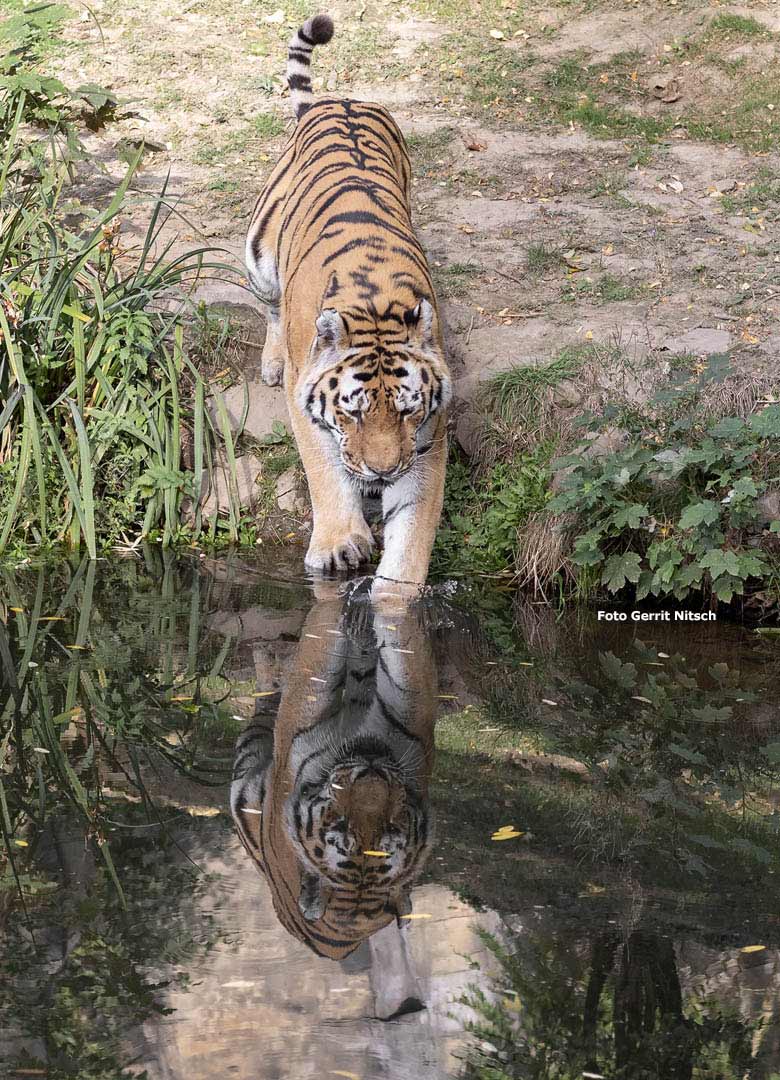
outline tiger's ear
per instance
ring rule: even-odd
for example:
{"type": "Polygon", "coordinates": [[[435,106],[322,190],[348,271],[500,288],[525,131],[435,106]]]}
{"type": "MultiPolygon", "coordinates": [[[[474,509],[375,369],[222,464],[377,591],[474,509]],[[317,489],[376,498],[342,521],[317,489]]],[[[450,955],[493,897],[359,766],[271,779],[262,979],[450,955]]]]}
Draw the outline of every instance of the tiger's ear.
{"type": "Polygon", "coordinates": [[[317,343],[320,347],[329,346],[342,347],[346,345],[348,334],[348,330],[345,320],[336,309],[323,309],[316,320],[317,343]]]}
{"type": "Polygon", "coordinates": [[[404,315],[404,321],[408,329],[408,338],[409,342],[427,350],[433,348],[435,344],[433,329],[434,315],[434,309],[432,305],[427,299],[423,298],[415,307],[406,311],[404,315]]]}
{"type": "Polygon", "coordinates": [[[323,916],[325,908],[325,903],[321,888],[320,879],[316,874],[302,873],[301,888],[298,900],[299,909],[307,921],[315,921],[323,916]]]}

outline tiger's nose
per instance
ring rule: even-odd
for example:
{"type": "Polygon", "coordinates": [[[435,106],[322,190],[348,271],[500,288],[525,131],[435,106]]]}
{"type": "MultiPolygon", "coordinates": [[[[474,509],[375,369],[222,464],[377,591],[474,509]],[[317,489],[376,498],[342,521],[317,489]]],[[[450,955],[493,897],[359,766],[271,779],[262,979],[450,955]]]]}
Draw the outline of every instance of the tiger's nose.
{"type": "Polygon", "coordinates": [[[398,471],[398,465],[395,465],[390,468],[384,469],[371,468],[371,470],[377,478],[384,479],[391,477],[398,471]]]}

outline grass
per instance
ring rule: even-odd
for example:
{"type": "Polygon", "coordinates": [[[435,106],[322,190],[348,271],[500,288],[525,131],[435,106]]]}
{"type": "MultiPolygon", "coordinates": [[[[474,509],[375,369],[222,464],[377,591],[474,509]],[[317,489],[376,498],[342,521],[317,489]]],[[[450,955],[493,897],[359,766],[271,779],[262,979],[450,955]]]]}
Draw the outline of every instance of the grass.
{"type": "Polygon", "coordinates": [[[629,281],[617,277],[610,273],[604,273],[596,280],[583,279],[578,277],[566,283],[562,294],[564,299],[570,301],[582,299],[590,299],[605,303],[618,302],[636,298],[642,291],[640,287],[629,281]]]}
{"type": "Polygon", "coordinates": [[[446,163],[446,155],[456,135],[456,131],[452,126],[447,125],[430,132],[422,133],[411,132],[404,137],[410,153],[415,175],[424,177],[434,175],[438,172],[437,166],[441,165],[446,163]]]}
{"type": "Polygon", "coordinates": [[[469,262],[456,262],[440,268],[435,268],[434,274],[437,291],[440,295],[447,297],[461,297],[467,295],[474,281],[481,273],[482,269],[479,265],[469,262]]]}
{"type": "Polygon", "coordinates": [[[730,35],[737,35],[743,37],[751,37],[763,35],[768,33],[766,27],[750,16],[746,16],[731,12],[724,12],[715,16],[709,25],[709,31],[717,34],[730,35]]]}
{"type": "Polygon", "coordinates": [[[758,170],[755,179],[747,184],[744,188],[735,193],[727,193],[722,196],[721,204],[726,212],[742,214],[769,212],[775,217],[780,213],[780,180],[773,169],[765,165],[761,165],[758,170]]]}
{"type": "MultiPolygon", "coordinates": [[[[0,228],[0,402],[0,555],[61,545],[85,549],[93,558],[107,546],[149,537],[168,545],[206,532],[198,508],[192,529],[183,530],[180,520],[181,503],[208,482],[218,458],[232,455],[232,436],[215,431],[205,409],[206,386],[183,344],[188,295],[201,275],[232,272],[203,247],[175,256],[163,233],[171,213],[166,190],[150,205],[147,233],[128,251],[121,232],[127,193],[140,152],[116,189],[100,208],[81,207],[75,222],[68,203],[74,164],[85,156],[75,125],[83,103],[63,86],[38,77],[40,28],[34,23],[28,41],[16,53],[17,69],[29,69],[25,79],[15,78],[0,96],[0,144],[3,148],[0,195],[5,211],[0,228]],[[181,450],[185,431],[191,436],[192,462],[184,463],[181,450]]],[[[230,539],[238,540],[237,507],[231,504],[230,539]]],[[[217,522],[213,521],[209,533],[216,538],[217,522]]]]}
{"type": "Polygon", "coordinates": [[[562,265],[562,258],[560,252],[555,248],[543,243],[530,244],[526,252],[526,269],[531,274],[537,276],[562,265]]]}
{"type": "Polygon", "coordinates": [[[627,175],[623,170],[611,169],[598,174],[594,179],[591,194],[595,196],[613,196],[618,194],[627,184],[627,175]]]}

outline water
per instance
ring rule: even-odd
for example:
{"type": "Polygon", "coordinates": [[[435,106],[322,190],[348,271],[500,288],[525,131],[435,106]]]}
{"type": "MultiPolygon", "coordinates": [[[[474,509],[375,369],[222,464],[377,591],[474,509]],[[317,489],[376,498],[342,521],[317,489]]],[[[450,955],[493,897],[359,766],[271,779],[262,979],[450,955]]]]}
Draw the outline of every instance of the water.
{"type": "Polygon", "coordinates": [[[777,899],[780,741],[778,638],[729,624],[604,624],[590,611],[558,613],[479,586],[437,587],[413,612],[375,613],[362,589],[307,581],[294,558],[168,560],[155,551],[136,560],[0,570],[0,768],[2,829],[14,860],[0,863],[0,1075],[89,1080],[326,1077],[438,1080],[442,1078],[761,1078],[780,1077],[780,913],[777,899]]]}

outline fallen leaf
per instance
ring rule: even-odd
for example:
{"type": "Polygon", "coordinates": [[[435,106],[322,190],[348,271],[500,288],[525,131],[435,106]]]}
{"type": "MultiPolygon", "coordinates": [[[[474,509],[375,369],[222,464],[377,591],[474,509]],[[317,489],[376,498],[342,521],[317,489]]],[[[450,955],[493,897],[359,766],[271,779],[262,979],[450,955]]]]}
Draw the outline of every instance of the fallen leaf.
{"type": "Polygon", "coordinates": [[[519,831],[496,833],[491,836],[492,841],[504,841],[519,837],[523,835],[523,833],[519,831]]]}
{"type": "Polygon", "coordinates": [[[15,613],[24,613],[25,609],[21,607],[10,607],[9,610],[15,613]]]}
{"type": "Polygon", "coordinates": [[[503,40],[505,36],[503,31],[496,29],[491,29],[489,33],[491,38],[498,40],[503,40]]]}
{"type": "Polygon", "coordinates": [[[385,851],[367,849],[362,852],[363,855],[377,857],[389,857],[390,853],[385,851]]]}
{"type": "Polygon", "coordinates": [[[428,913],[411,913],[409,914],[401,915],[400,918],[406,920],[421,920],[428,919],[432,918],[432,915],[428,913]]]}
{"type": "Polygon", "coordinates": [[[193,701],[193,696],[179,695],[171,698],[170,701],[174,702],[193,701]]]}
{"type": "Polygon", "coordinates": [[[24,848],[28,847],[29,845],[27,841],[17,839],[14,840],[14,844],[19,847],[24,848]]]}
{"type": "Polygon", "coordinates": [[[277,9],[271,14],[264,17],[265,23],[281,25],[284,22],[285,16],[283,9],[277,9]]]}
{"type": "Polygon", "coordinates": [[[269,690],[267,691],[257,692],[253,692],[250,696],[257,698],[272,696],[278,692],[274,690],[269,690]]]}
{"type": "Polygon", "coordinates": [[[487,149],[487,145],[473,140],[475,141],[470,141],[465,144],[467,150],[476,152],[483,151],[487,149]]]}
{"type": "Polygon", "coordinates": [[[69,644],[64,647],[68,649],[79,650],[86,650],[87,646],[79,644],[69,644]]]}
{"type": "Polygon", "coordinates": [[[543,704],[545,704],[551,706],[556,706],[559,704],[558,703],[552,700],[548,699],[541,699],[543,704]]]}
{"type": "Polygon", "coordinates": [[[38,621],[45,622],[62,621],[66,621],[65,617],[57,616],[47,616],[42,618],[38,621]]]}
{"type": "Polygon", "coordinates": [[[632,695],[632,699],[643,703],[652,704],[651,700],[639,695],[632,695]]]}
{"type": "Polygon", "coordinates": [[[614,248],[612,244],[609,244],[602,247],[601,251],[602,255],[606,256],[610,256],[614,253],[614,248]]]}
{"type": "Polygon", "coordinates": [[[766,949],[766,946],[762,944],[756,944],[750,945],[740,948],[740,952],[746,954],[754,953],[762,951],[766,949]]]}

